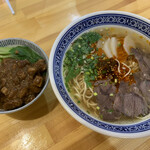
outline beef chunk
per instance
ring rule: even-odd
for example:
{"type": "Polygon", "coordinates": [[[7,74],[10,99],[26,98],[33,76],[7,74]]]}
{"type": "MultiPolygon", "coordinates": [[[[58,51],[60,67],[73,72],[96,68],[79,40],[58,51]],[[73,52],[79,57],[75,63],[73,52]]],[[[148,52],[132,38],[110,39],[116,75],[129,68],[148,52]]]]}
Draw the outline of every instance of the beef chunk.
{"type": "Polygon", "coordinates": [[[38,87],[41,87],[43,83],[43,77],[39,76],[36,76],[34,80],[33,79],[33,84],[38,87]]]}
{"type": "Polygon", "coordinates": [[[30,75],[34,76],[37,71],[38,70],[34,67],[30,67],[29,69],[28,67],[28,71],[29,75],[30,75]]]}
{"type": "Polygon", "coordinates": [[[15,97],[16,99],[18,90],[15,88],[14,88],[10,90],[10,94],[9,92],[8,98],[14,98],[15,97]]]}
{"type": "Polygon", "coordinates": [[[9,101],[5,103],[4,104],[3,106],[4,110],[9,110],[17,108],[21,106],[22,106],[23,103],[21,99],[16,99],[9,101]]]}
{"type": "Polygon", "coordinates": [[[28,90],[27,88],[21,88],[21,90],[19,92],[18,97],[21,98],[22,98],[27,94],[28,90]]]}
{"type": "Polygon", "coordinates": [[[34,85],[30,85],[30,87],[29,87],[32,92],[38,94],[41,90],[41,88],[34,85]]]}
{"type": "Polygon", "coordinates": [[[6,78],[2,78],[1,81],[1,86],[4,87],[6,83],[6,78]]]}
{"type": "Polygon", "coordinates": [[[29,64],[30,64],[28,60],[21,60],[17,62],[17,64],[20,68],[24,67],[29,64]]]}
{"type": "Polygon", "coordinates": [[[1,91],[4,95],[8,95],[9,91],[8,92],[8,88],[4,87],[1,89],[1,91]]]}
{"type": "Polygon", "coordinates": [[[47,67],[46,66],[45,61],[42,59],[38,60],[34,65],[37,69],[37,70],[41,71],[45,71],[47,67]]]}
{"type": "Polygon", "coordinates": [[[17,74],[18,76],[21,80],[24,80],[26,77],[27,76],[25,72],[20,70],[20,72],[19,70],[17,74]]]}
{"type": "Polygon", "coordinates": [[[29,103],[31,101],[35,98],[35,95],[29,95],[24,101],[25,104],[29,103]]]}
{"type": "Polygon", "coordinates": [[[0,64],[0,102],[2,105],[3,109],[7,110],[14,109],[28,103],[29,102],[33,100],[42,89],[43,86],[45,81],[45,78],[43,77],[42,76],[44,72],[40,70],[45,70],[45,67],[43,67],[47,65],[45,64],[44,60],[39,61],[36,63],[37,67],[36,69],[35,65],[36,64],[31,64],[29,61],[25,60],[17,60],[10,58],[6,58],[8,59],[3,59],[1,63],[0,64]],[[38,71],[37,69],[38,67],[39,69],[38,71]]]}
{"type": "Polygon", "coordinates": [[[13,79],[14,84],[16,85],[20,83],[19,77],[17,76],[16,75],[13,79]]]}

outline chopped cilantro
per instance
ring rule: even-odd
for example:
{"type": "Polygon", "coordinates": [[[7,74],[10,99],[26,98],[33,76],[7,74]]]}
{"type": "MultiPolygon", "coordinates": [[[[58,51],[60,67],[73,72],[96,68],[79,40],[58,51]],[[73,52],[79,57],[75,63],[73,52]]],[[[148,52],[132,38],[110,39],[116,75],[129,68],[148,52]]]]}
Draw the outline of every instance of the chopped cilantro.
{"type": "Polygon", "coordinates": [[[74,42],[70,48],[66,53],[63,66],[65,71],[66,71],[65,84],[68,90],[69,87],[68,82],[78,75],[81,71],[81,67],[83,69],[84,77],[84,79],[88,87],[90,86],[91,87],[92,85],[90,81],[95,80],[95,76],[97,76],[97,71],[95,71],[93,72],[94,69],[96,69],[96,64],[97,66],[99,56],[95,55],[97,54],[92,55],[92,57],[88,59],[87,56],[92,52],[94,48],[91,45],[97,42],[101,37],[102,36],[98,33],[94,32],[86,32],[88,33],[84,33],[81,37],[74,41],[74,42]],[[88,72],[90,73],[87,73],[88,72]]]}
{"type": "Polygon", "coordinates": [[[77,103],[81,103],[78,99],[77,103]]]}

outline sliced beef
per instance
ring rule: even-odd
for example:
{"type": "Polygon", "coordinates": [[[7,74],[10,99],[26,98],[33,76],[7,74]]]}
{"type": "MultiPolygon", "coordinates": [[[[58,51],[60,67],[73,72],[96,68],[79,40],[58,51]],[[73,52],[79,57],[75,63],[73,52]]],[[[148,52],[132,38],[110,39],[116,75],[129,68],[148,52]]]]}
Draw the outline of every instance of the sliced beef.
{"type": "Polygon", "coordinates": [[[134,55],[138,62],[141,72],[142,72],[141,77],[144,77],[142,78],[150,80],[150,68],[149,64],[150,60],[149,57],[150,59],[150,54],[147,54],[142,51],[143,50],[137,49],[133,49],[132,47],[131,51],[134,55]]]}
{"type": "Polygon", "coordinates": [[[149,105],[150,103],[150,81],[148,80],[143,80],[140,84],[140,88],[144,97],[145,97],[149,105]]]}
{"type": "Polygon", "coordinates": [[[145,63],[146,63],[149,68],[150,68],[149,63],[150,65],[150,54],[146,53],[143,54],[143,59],[145,63]]]}
{"type": "Polygon", "coordinates": [[[107,110],[108,109],[102,109],[104,110],[100,111],[100,113],[102,117],[103,120],[108,121],[113,121],[117,120],[121,118],[121,113],[115,110],[111,109],[107,110]]]}
{"type": "Polygon", "coordinates": [[[132,67],[135,69],[133,75],[135,82],[130,85],[129,84],[128,82],[121,81],[119,85],[119,87],[118,92],[115,85],[114,84],[110,84],[109,80],[101,80],[94,83],[94,92],[97,92],[96,101],[97,101],[100,108],[99,113],[103,116],[103,120],[109,121],[113,121],[118,119],[123,115],[128,116],[126,117],[134,118],[139,116],[143,116],[147,115],[150,111],[149,107],[150,103],[150,54],[145,54],[142,50],[138,49],[132,49],[133,56],[128,57],[127,64],[127,65],[132,67]],[[134,65],[135,63],[136,67],[134,65]]]}
{"type": "Polygon", "coordinates": [[[142,50],[138,49],[132,49],[132,54],[133,52],[135,56],[138,61],[139,65],[141,71],[140,71],[136,73],[134,73],[134,77],[138,87],[139,87],[143,97],[145,97],[149,105],[150,103],[150,90],[149,92],[150,88],[150,64],[149,66],[150,62],[150,54],[146,53],[145,54],[142,50]]]}
{"type": "Polygon", "coordinates": [[[102,116],[103,120],[109,121],[113,121],[119,119],[121,117],[121,113],[118,111],[113,109],[113,104],[116,92],[116,87],[112,84],[111,84],[106,80],[102,80],[96,83],[97,85],[94,89],[94,93],[95,91],[98,95],[96,97],[96,101],[97,101],[100,108],[100,116],[102,116]]]}
{"type": "Polygon", "coordinates": [[[136,84],[132,84],[130,87],[128,84],[128,91],[127,88],[127,83],[123,83],[123,82],[120,84],[119,91],[116,96],[115,99],[113,107],[114,109],[122,113],[126,116],[131,117],[133,118],[139,116],[139,115],[146,116],[144,115],[148,114],[149,110],[147,102],[143,96],[141,91],[137,86],[136,84]],[[124,88],[124,92],[123,90],[124,88]]]}
{"type": "Polygon", "coordinates": [[[124,99],[124,105],[123,103],[124,107],[124,111],[123,113],[128,116],[131,117],[136,117],[140,115],[146,116],[144,115],[148,113],[148,109],[147,105],[142,97],[139,97],[138,95],[131,93],[128,94],[125,94],[124,99]]]}
{"type": "Polygon", "coordinates": [[[111,94],[109,93],[114,93],[115,95],[116,91],[116,86],[112,84],[109,84],[111,83],[107,80],[100,80],[96,82],[95,85],[97,85],[101,93],[107,95],[108,93],[111,94]]]}
{"type": "Polygon", "coordinates": [[[123,101],[122,97],[124,97],[119,94],[117,94],[115,98],[113,106],[114,110],[116,110],[120,112],[122,112],[123,106],[123,101]]]}

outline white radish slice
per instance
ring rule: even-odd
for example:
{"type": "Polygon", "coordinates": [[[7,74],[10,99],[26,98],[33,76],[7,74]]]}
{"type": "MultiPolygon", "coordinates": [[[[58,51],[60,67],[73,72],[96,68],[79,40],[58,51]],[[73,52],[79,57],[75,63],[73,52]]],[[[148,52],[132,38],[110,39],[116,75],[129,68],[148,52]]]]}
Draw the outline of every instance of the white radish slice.
{"type": "Polygon", "coordinates": [[[97,47],[98,48],[102,48],[102,44],[103,46],[102,42],[104,41],[100,40],[97,42],[96,48],[97,47]]]}
{"type": "Polygon", "coordinates": [[[117,57],[117,39],[114,37],[112,37],[110,41],[110,46],[112,54],[116,57],[117,57]]]}
{"type": "Polygon", "coordinates": [[[103,49],[107,57],[109,58],[113,57],[112,52],[111,54],[110,43],[110,38],[109,38],[105,41],[103,49]]]}
{"type": "Polygon", "coordinates": [[[135,48],[135,44],[132,38],[128,35],[124,38],[124,42],[123,46],[125,50],[128,54],[130,54],[131,48],[135,48]]]}

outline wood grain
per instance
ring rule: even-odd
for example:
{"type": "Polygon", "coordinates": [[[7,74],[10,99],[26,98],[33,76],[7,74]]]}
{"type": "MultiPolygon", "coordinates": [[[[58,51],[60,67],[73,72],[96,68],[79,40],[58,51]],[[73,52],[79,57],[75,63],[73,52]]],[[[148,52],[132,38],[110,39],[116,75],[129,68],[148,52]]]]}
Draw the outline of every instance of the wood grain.
{"type": "MultiPolygon", "coordinates": [[[[120,139],[99,134],[87,128],[79,123],[66,112],[59,103],[53,92],[50,84],[49,84],[43,95],[32,105],[21,111],[16,113],[5,115],[6,114],[0,115],[0,150],[92,150],[150,150],[150,138],[148,137],[137,139],[120,139]]],[[[5,2],[0,0],[0,39],[12,37],[18,37],[30,40],[39,45],[46,53],[49,56],[53,44],[56,38],[63,28],[75,19],[88,13],[105,10],[119,10],[131,12],[145,17],[150,18],[150,0],[77,0],[10,0],[11,3],[16,13],[13,17],[5,2]]]]}

